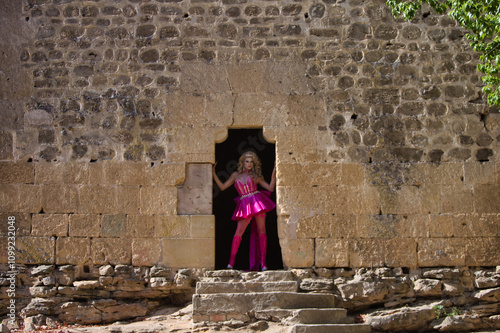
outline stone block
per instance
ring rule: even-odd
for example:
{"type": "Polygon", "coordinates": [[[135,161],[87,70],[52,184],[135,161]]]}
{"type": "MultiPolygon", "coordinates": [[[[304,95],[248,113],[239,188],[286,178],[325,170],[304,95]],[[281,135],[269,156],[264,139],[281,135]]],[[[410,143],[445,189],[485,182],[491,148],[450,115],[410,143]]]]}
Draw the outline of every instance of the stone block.
{"type": "Polygon", "coordinates": [[[185,180],[183,185],[190,187],[206,187],[212,180],[212,164],[187,164],[186,169],[185,180]]]}
{"type": "Polygon", "coordinates": [[[72,237],[58,237],[56,241],[56,265],[81,265],[90,259],[90,238],[72,237]]]}
{"type": "Polygon", "coordinates": [[[359,164],[349,163],[341,163],[341,184],[351,186],[359,186],[364,183],[365,177],[365,173],[363,165],[359,164]]]}
{"type": "Polygon", "coordinates": [[[35,183],[40,184],[63,184],[63,179],[64,169],[65,163],[51,163],[39,162],[35,164],[35,183]]]}
{"type": "Polygon", "coordinates": [[[210,163],[213,162],[213,158],[215,151],[215,138],[219,137],[219,133],[223,133],[225,135],[227,129],[223,127],[201,127],[197,126],[195,127],[176,127],[169,131],[171,139],[168,148],[170,157],[170,153],[203,155],[208,154],[212,154],[210,159],[206,160],[197,160],[193,161],[188,159],[180,160],[177,159],[172,162],[194,162],[199,163],[206,162],[210,163]]]}
{"type": "Polygon", "coordinates": [[[71,238],[78,237],[95,237],[99,236],[102,215],[98,214],[69,214],[69,235],[71,238]]]}
{"type": "Polygon", "coordinates": [[[127,233],[126,226],[127,216],[124,214],[118,214],[114,215],[103,215],[101,220],[100,237],[124,237],[127,233]]]}
{"type": "Polygon", "coordinates": [[[277,164],[286,163],[292,164],[297,163],[302,163],[304,164],[314,162],[319,162],[325,160],[318,157],[319,153],[319,143],[316,135],[317,127],[299,126],[295,126],[293,129],[289,128],[278,128],[276,131],[276,154],[277,164]]]}
{"type": "Polygon", "coordinates": [[[104,265],[108,264],[113,265],[131,265],[131,240],[124,238],[92,238],[91,241],[91,256],[92,262],[96,265],[104,265]]]}
{"type": "Polygon", "coordinates": [[[359,187],[339,185],[341,186],[323,186],[313,187],[312,192],[313,196],[312,198],[315,203],[313,206],[319,214],[342,214],[353,213],[358,214],[361,212],[360,197],[361,197],[360,193],[361,189],[359,187]]]}
{"type": "Polygon", "coordinates": [[[283,264],[287,268],[297,268],[310,267],[314,265],[314,239],[280,239],[280,243],[282,252],[283,264]]]}
{"type": "Polygon", "coordinates": [[[164,214],[173,215],[177,213],[177,187],[155,186],[145,186],[140,189],[141,206],[140,210],[142,214],[152,215],[153,214],[164,214]]]}
{"type": "Polygon", "coordinates": [[[408,238],[401,238],[397,239],[390,239],[386,241],[385,256],[385,265],[392,267],[408,267],[412,268],[417,267],[417,243],[414,239],[408,238]]]}
{"type": "Polygon", "coordinates": [[[169,161],[173,163],[215,163],[214,157],[215,159],[215,157],[214,153],[188,153],[170,151],[168,155],[169,157],[169,161]]]}
{"type": "Polygon", "coordinates": [[[15,185],[11,184],[3,184],[0,187],[0,211],[5,212],[12,212],[16,211],[19,203],[19,187],[15,185]]]}
{"type": "Polygon", "coordinates": [[[480,163],[476,161],[473,162],[469,161],[464,164],[464,180],[465,184],[473,186],[479,184],[493,184],[497,183],[496,176],[496,171],[495,171],[497,163],[493,162],[486,162],[480,163]]]}
{"type": "Polygon", "coordinates": [[[191,238],[215,238],[215,215],[191,215],[191,238]]]}
{"type": "Polygon", "coordinates": [[[366,184],[359,186],[360,202],[359,207],[361,213],[370,214],[375,214],[380,213],[381,209],[380,192],[376,187],[366,184]]]}
{"type": "Polygon", "coordinates": [[[333,164],[324,164],[312,163],[303,167],[301,172],[295,174],[296,180],[301,178],[305,178],[305,186],[336,186],[340,183],[341,175],[341,166],[335,163],[333,164]]]}
{"type": "Polygon", "coordinates": [[[106,184],[117,185],[151,185],[151,173],[150,168],[148,163],[144,162],[108,162],[105,164],[105,168],[104,172],[105,176],[106,184]]]}
{"type": "Polygon", "coordinates": [[[429,225],[430,223],[430,216],[424,214],[420,215],[412,215],[405,217],[404,215],[401,221],[400,228],[398,228],[398,236],[405,238],[409,237],[414,238],[426,238],[430,237],[429,225]]]}
{"type": "Polygon", "coordinates": [[[16,257],[16,264],[55,264],[55,237],[18,237],[16,240],[16,248],[17,252],[16,257]]]}
{"type": "Polygon", "coordinates": [[[255,93],[262,92],[263,81],[266,76],[266,66],[263,66],[262,63],[257,62],[251,63],[247,63],[249,62],[235,65],[228,66],[227,71],[227,78],[229,82],[231,89],[234,93],[242,94],[249,93],[255,93]]]}
{"type": "Polygon", "coordinates": [[[80,200],[83,202],[87,202],[85,197],[81,198],[82,191],[80,188],[80,196],[79,198],[78,187],[75,185],[61,185],[51,184],[49,185],[42,185],[41,194],[42,192],[42,206],[45,213],[73,213],[79,210],[79,206],[80,200]]]}
{"type": "Polygon", "coordinates": [[[417,254],[418,258],[418,266],[421,267],[450,266],[465,266],[466,248],[464,239],[458,238],[433,238],[429,239],[418,239],[418,250],[417,254]]]}
{"type": "Polygon", "coordinates": [[[0,252],[0,264],[6,264],[9,262],[8,243],[9,242],[7,237],[1,236],[0,237],[0,245],[2,249],[7,249],[0,252]]]}
{"type": "Polygon", "coordinates": [[[386,250],[385,246],[386,240],[378,239],[358,239],[350,241],[350,248],[349,261],[351,267],[380,267],[385,265],[386,250]]]}
{"type": "MultiPolygon", "coordinates": [[[[185,186],[178,189],[177,194],[178,201],[177,206],[177,213],[181,215],[186,214],[195,214],[193,215],[201,214],[205,215],[212,214],[212,188],[208,186],[202,187],[195,187],[185,186]]],[[[208,181],[207,184],[211,184],[208,181]]]]}
{"type": "Polygon", "coordinates": [[[407,168],[403,172],[404,182],[409,185],[415,185],[420,186],[424,184],[445,185],[457,185],[462,184],[462,179],[464,175],[463,167],[463,163],[444,162],[439,164],[431,163],[416,163],[407,168]]]}
{"type": "Polygon", "coordinates": [[[172,186],[181,185],[185,180],[186,167],[184,163],[169,163],[167,164],[156,164],[151,168],[152,176],[152,184],[155,185],[172,186]]]}
{"type": "Polygon", "coordinates": [[[331,217],[331,222],[330,229],[331,237],[336,238],[345,238],[343,239],[355,238],[359,236],[358,224],[358,220],[361,216],[354,214],[344,213],[346,214],[336,214],[331,217]]]}
{"type": "Polygon", "coordinates": [[[270,61],[265,64],[266,68],[262,88],[261,86],[262,91],[272,94],[279,94],[292,95],[290,94],[307,95],[312,94],[313,90],[310,84],[310,79],[303,74],[307,72],[306,64],[302,62],[274,61],[270,61]]]}
{"type": "Polygon", "coordinates": [[[34,163],[14,162],[0,162],[0,183],[11,183],[32,184],[34,183],[35,175],[35,170],[34,163]]]}
{"type": "Polygon", "coordinates": [[[170,126],[181,127],[189,127],[195,125],[207,125],[207,119],[204,111],[205,99],[203,95],[195,95],[179,93],[170,94],[166,102],[165,123],[170,126]]]}
{"type": "Polygon", "coordinates": [[[421,195],[419,188],[414,186],[402,186],[398,192],[397,199],[397,207],[394,213],[401,214],[409,214],[409,215],[421,213],[422,212],[421,195]]]}
{"type": "Polygon", "coordinates": [[[0,134],[0,159],[3,160],[13,160],[14,158],[14,143],[13,136],[10,132],[1,131],[0,134]]]}
{"type": "Polygon", "coordinates": [[[333,215],[314,215],[310,217],[300,217],[297,225],[296,232],[296,237],[300,239],[307,238],[326,238],[330,237],[331,231],[331,227],[333,220],[333,215]]]}
{"type": "Polygon", "coordinates": [[[152,237],[154,234],[154,230],[157,223],[155,222],[159,219],[158,215],[132,215],[128,214],[126,222],[126,233],[128,237],[152,237]]]}
{"type": "Polygon", "coordinates": [[[420,196],[421,210],[422,214],[428,213],[435,214],[440,214],[440,198],[441,190],[440,185],[427,184],[419,188],[420,196]]]}
{"type": "Polygon", "coordinates": [[[189,238],[191,233],[191,217],[188,215],[183,216],[167,215],[159,215],[155,221],[154,232],[154,237],[169,238],[189,238]]]}
{"type": "Polygon", "coordinates": [[[162,239],[162,257],[161,264],[167,267],[174,268],[206,268],[213,269],[215,264],[215,239],[196,239],[192,238],[190,239],[162,239]]]}
{"type": "Polygon", "coordinates": [[[88,166],[89,180],[89,184],[93,185],[97,185],[104,184],[105,182],[105,178],[104,174],[105,168],[105,163],[100,163],[96,162],[98,163],[89,163],[88,166]]]}
{"type": "Polygon", "coordinates": [[[468,237],[489,237],[492,235],[500,235],[500,216],[496,214],[461,214],[453,216],[453,224],[454,236],[457,237],[467,238],[468,237]]]}
{"type": "Polygon", "coordinates": [[[82,185],[79,190],[79,197],[80,203],[78,213],[87,214],[97,213],[106,214],[111,214],[116,212],[117,206],[117,202],[116,187],[101,185],[82,185]]]}
{"type": "MultiPolygon", "coordinates": [[[[488,214],[496,214],[500,213],[500,203],[497,199],[500,195],[500,185],[496,184],[492,185],[476,185],[474,189],[474,202],[475,208],[477,213],[488,214]]],[[[464,213],[469,213],[473,210],[467,210],[469,211],[464,211],[464,213]]]]}
{"type": "Polygon", "coordinates": [[[184,62],[182,65],[182,79],[180,83],[180,90],[185,93],[190,94],[219,94],[230,93],[231,89],[227,77],[227,69],[225,66],[205,63],[190,63],[184,62]]]}
{"type": "Polygon", "coordinates": [[[314,206],[313,189],[307,186],[277,186],[277,215],[284,215],[299,214],[299,217],[305,209],[309,209],[314,206]]]}
{"type": "Polygon", "coordinates": [[[148,266],[150,267],[160,263],[161,255],[161,240],[156,238],[136,238],[132,240],[132,266],[148,266]]]}
{"type": "Polygon", "coordinates": [[[368,216],[364,215],[358,217],[358,232],[360,237],[365,238],[382,238],[386,239],[390,238],[401,237],[398,232],[401,228],[401,219],[398,215],[386,214],[378,215],[370,215],[368,216]]]}
{"type": "Polygon", "coordinates": [[[32,230],[31,234],[34,236],[52,236],[63,237],[68,235],[69,218],[67,214],[34,214],[32,218],[32,230]]]}
{"type": "Polygon", "coordinates": [[[116,186],[117,196],[117,211],[122,213],[129,214],[138,214],[140,209],[140,186],[127,186],[116,186]]]}
{"type": "Polygon", "coordinates": [[[484,238],[470,238],[465,241],[466,252],[465,265],[470,266],[497,266],[500,261],[500,237],[486,237],[484,238]]]}
{"type": "Polygon", "coordinates": [[[70,163],[65,163],[64,165],[63,182],[67,184],[89,184],[89,163],[72,162],[70,163]]]}
{"type": "Polygon", "coordinates": [[[31,214],[23,213],[0,213],[0,221],[4,221],[0,225],[0,236],[4,236],[6,237],[10,235],[8,234],[10,225],[6,222],[9,221],[9,217],[14,217],[14,223],[13,225],[15,228],[16,237],[23,236],[29,236],[31,233],[31,222],[32,218],[31,214]]]}
{"type": "MultiPolygon", "coordinates": [[[[213,94],[205,96],[205,114],[207,121],[208,126],[212,126],[229,127],[233,122],[233,107],[235,103],[236,96],[229,94],[213,94]]],[[[217,142],[221,142],[225,140],[217,140],[217,142]]]]}
{"type": "Polygon", "coordinates": [[[315,248],[315,267],[349,267],[349,241],[347,240],[335,238],[324,239],[318,238],[320,239],[316,239],[315,248]]]}
{"type": "Polygon", "coordinates": [[[315,95],[288,95],[288,112],[286,113],[285,122],[277,125],[294,126],[324,126],[327,115],[325,114],[326,108],[325,102],[322,97],[315,95]]]}
{"type": "Polygon", "coordinates": [[[278,215],[277,218],[278,235],[279,239],[292,238],[296,238],[296,231],[298,223],[298,219],[299,217],[295,215],[291,217],[287,215],[278,215]]]}
{"type": "Polygon", "coordinates": [[[430,233],[430,237],[435,238],[443,238],[456,236],[454,234],[454,223],[455,215],[431,215],[430,218],[429,229],[430,233]]]}
{"type": "MultiPolygon", "coordinates": [[[[469,213],[474,212],[474,203],[481,205],[477,196],[482,197],[479,193],[477,188],[476,188],[474,196],[472,190],[468,189],[470,188],[463,186],[445,186],[441,187],[440,199],[441,209],[441,213],[445,214],[450,213],[456,214],[463,213],[469,213]]],[[[490,191],[485,191],[486,194],[485,197],[492,197],[492,193],[490,189],[490,191]]],[[[478,211],[489,213],[486,209],[484,211],[478,207],[478,211]]]]}
{"type": "Polygon", "coordinates": [[[37,213],[41,211],[42,205],[41,186],[36,184],[35,185],[27,184],[18,184],[19,196],[19,201],[17,206],[16,211],[30,213],[37,213]]]}

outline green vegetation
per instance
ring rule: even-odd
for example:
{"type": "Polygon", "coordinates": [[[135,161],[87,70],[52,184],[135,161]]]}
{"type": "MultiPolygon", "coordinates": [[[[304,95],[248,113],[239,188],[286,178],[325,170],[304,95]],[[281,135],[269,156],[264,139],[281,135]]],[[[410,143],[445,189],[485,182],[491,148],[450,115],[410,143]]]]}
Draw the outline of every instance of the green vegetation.
{"type": "Polygon", "coordinates": [[[455,316],[461,315],[461,310],[456,307],[454,307],[450,310],[452,311],[448,313],[443,305],[437,305],[433,306],[433,309],[436,314],[436,319],[438,319],[442,317],[455,316]]]}
{"type": "Polygon", "coordinates": [[[387,4],[391,9],[394,16],[401,16],[406,20],[411,20],[418,12],[422,7],[423,4],[428,4],[439,14],[446,14],[458,22],[460,25],[468,30],[466,37],[470,42],[471,47],[476,51],[481,53],[480,62],[477,67],[479,71],[483,73],[483,81],[485,85],[482,90],[487,96],[487,102],[491,105],[500,105],[500,0],[412,0],[408,1],[402,0],[387,0],[387,4]]]}

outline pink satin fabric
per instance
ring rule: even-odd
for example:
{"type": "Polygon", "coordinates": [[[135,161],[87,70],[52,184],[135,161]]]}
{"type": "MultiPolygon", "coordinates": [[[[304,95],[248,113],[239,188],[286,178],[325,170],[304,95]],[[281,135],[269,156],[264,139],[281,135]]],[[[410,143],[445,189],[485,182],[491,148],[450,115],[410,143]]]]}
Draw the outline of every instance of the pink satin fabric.
{"type": "Polygon", "coordinates": [[[252,177],[248,177],[245,183],[239,179],[235,181],[235,186],[240,196],[234,199],[236,203],[236,208],[231,219],[237,221],[244,219],[247,219],[267,212],[275,208],[275,203],[270,198],[271,193],[268,191],[258,191],[257,186],[252,177]]]}

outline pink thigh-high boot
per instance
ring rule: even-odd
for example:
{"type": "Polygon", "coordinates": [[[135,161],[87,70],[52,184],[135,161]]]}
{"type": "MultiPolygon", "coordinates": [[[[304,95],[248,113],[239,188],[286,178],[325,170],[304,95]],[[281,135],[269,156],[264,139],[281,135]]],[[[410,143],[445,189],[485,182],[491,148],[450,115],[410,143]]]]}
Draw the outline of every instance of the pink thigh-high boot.
{"type": "Polygon", "coordinates": [[[229,262],[227,266],[227,268],[231,269],[234,267],[235,263],[236,254],[237,254],[241,241],[242,238],[240,236],[236,236],[236,234],[233,238],[232,243],[229,262]]]}
{"type": "Polygon", "coordinates": [[[266,258],[267,250],[267,235],[265,234],[259,234],[259,240],[261,259],[261,270],[263,271],[267,270],[266,258]]]}

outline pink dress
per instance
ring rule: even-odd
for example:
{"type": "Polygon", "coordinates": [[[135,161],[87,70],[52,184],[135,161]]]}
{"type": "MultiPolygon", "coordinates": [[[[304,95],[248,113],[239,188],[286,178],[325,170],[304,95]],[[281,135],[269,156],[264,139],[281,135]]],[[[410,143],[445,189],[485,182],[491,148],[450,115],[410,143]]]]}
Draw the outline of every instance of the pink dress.
{"type": "Polygon", "coordinates": [[[260,214],[263,214],[275,208],[275,203],[270,198],[271,193],[268,191],[257,191],[257,185],[253,178],[249,176],[246,180],[246,183],[239,179],[235,180],[235,186],[240,196],[234,199],[236,203],[236,208],[231,219],[237,221],[254,217],[260,214]]]}

